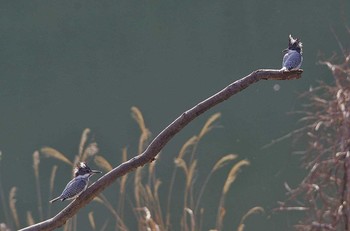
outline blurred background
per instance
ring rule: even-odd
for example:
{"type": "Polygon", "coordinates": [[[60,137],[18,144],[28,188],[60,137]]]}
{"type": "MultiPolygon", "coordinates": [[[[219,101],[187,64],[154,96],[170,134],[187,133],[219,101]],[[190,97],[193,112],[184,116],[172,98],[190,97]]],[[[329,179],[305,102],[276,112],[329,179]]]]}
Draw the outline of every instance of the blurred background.
{"type": "MultiPolygon", "coordinates": [[[[303,74],[301,79],[293,81],[261,81],[207,112],[189,125],[165,147],[158,161],[157,172],[162,181],[161,192],[171,177],[174,159],[185,141],[199,132],[206,120],[217,111],[223,113],[214,129],[204,138],[196,151],[200,171],[196,176],[196,181],[201,182],[204,178],[201,172],[207,174],[219,158],[230,153],[238,154],[240,159],[248,159],[251,164],[240,172],[226,199],[226,217],[223,230],[235,229],[244,213],[252,207],[261,205],[265,210],[264,214],[251,216],[246,223],[246,230],[292,230],[293,226],[303,214],[296,212],[272,213],[278,202],[286,199],[283,182],[295,187],[304,175],[299,165],[299,157],[291,152],[304,149],[303,143],[293,143],[290,138],[262,150],[264,145],[298,128],[298,116],[287,113],[300,109],[302,102],[298,95],[316,85],[319,80],[333,82],[331,74],[326,67],[318,64],[320,59],[342,54],[336,38],[349,48],[349,32],[346,27],[350,22],[349,17],[350,1],[340,0],[296,1],[239,1],[16,1],[0,2],[0,137],[2,189],[7,197],[12,186],[17,186],[16,203],[21,222],[21,227],[25,226],[25,212],[32,209],[34,219],[38,221],[36,193],[32,153],[46,145],[55,148],[72,160],[77,155],[81,134],[85,128],[90,128],[93,138],[98,144],[100,153],[115,167],[121,163],[122,149],[127,146],[129,158],[136,154],[140,132],[130,113],[131,106],[137,106],[143,114],[146,124],[154,137],[181,113],[220,90],[232,82],[260,68],[281,69],[282,51],[288,44],[288,34],[300,38],[304,46],[303,74]]],[[[71,167],[51,159],[42,158],[40,164],[40,173],[44,209],[49,200],[48,191],[52,164],[58,164],[54,195],[59,194],[71,177],[71,167]]],[[[203,194],[203,205],[206,209],[206,218],[203,224],[203,231],[215,227],[216,212],[221,189],[230,167],[215,174],[209,184],[209,192],[203,194]]],[[[87,212],[93,210],[99,227],[104,223],[106,209],[89,203],[78,215],[78,228],[86,230],[91,229],[85,217],[87,212]]],[[[54,215],[69,203],[58,203],[51,208],[54,215]]],[[[116,201],[116,194],[113,187],[106,189],[106,194],[116,201]]],[[[183,185],[175,185],[173,190],[183,190],[183,185]]],[[[0,222],[5,220],[1,209],[0,222]]],[[[134,217],[130,217],[129,221],[131,228],[134,217]]],[[[91,168],[97,168],[92,161],[91,168]]]]}

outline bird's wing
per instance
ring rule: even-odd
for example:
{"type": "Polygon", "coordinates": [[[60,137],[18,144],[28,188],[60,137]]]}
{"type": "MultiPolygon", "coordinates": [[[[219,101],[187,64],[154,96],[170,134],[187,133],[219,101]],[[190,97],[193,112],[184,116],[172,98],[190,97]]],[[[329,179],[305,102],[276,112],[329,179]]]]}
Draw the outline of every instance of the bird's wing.
{"type": "Polygon", "coordinates": [[[285,64],[287,59],[288,59],[289,55],[289,53],[286,53],[283,57],[282,66],[283,68],[285,64]]]}
{"type": "Polygon", "coordinates": [[[63,191],[62,194],[63,199],[71,198],[76,196],[80,194],[80,193],[86,189],[87,185],[88,182],[84,180],[78,180],[72,179],[67,185],[63,191]]]}
{"type": "Polygon", "coordinates": [[[299,68],[301,64],[302,58],[301,54],[295,51],[294,52],[290,52],[284,57],[283,62],[283,67],[285,67],[290,70],[290,69],[299,68]]]}

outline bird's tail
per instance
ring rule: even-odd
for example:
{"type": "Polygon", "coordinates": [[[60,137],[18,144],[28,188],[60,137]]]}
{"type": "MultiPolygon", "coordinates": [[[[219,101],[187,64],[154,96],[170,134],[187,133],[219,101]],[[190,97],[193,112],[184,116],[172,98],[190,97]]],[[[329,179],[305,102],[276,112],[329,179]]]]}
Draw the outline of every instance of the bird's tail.
{"type": "Polygon", "coordinates": [[[56,201],[61,199],[62,198],[58,197],[56,198],[55,198],[49,201],[51,203],[57,202],[56,201]]]}

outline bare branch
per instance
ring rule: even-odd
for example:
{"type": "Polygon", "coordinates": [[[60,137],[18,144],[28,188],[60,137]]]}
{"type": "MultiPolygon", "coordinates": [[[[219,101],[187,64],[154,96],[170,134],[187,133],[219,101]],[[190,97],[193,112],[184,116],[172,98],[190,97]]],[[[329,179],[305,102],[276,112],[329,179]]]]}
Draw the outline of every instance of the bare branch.
{"type": "Polygon", "coordinates": [[[222,102],[256,82],[262,80],[283,80],[300,79],[303,70],[284,71],[271,69],[261,69],[251,73],[247,76],[234,82],[212,96],[197,104],[197,105],[183,113],[162,131],[150,144],[143,153],[123,163],[103,176],[90,186],[89,188],[54,217],[50,219],[22,229],[22,231],[47,230],[52,230],[65,224],[67,220],[75,215],[79,210],[90,202],[95,197],[111,184],[118,178],[137,168],[153,161],[157,155],[168,142],[189,123],[197,117],[216,105],[222,102]]]}

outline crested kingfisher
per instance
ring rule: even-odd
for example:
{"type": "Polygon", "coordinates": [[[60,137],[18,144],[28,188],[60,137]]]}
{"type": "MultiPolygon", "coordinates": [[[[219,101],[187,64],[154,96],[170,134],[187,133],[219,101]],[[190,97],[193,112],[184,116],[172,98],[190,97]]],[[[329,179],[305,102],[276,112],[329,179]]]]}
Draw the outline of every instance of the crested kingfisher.
{"type": "Polygon", "coordinates": [[[74,170],[74,178],[68,183],[63,191],[60,196],[51,200],[50,203],[52,203],[58,200],[62,200],[61,201],[74,199],[80,195],[81,193],[87,189],[89,181],[89,178],[94,174],[98,173],[102,173],[101,171],[93,170],[90,169],[85,162],[79,162],[74,170]]]}
{"type": "Polygon", "coordinates": [[[285,53],[284,58],[283,56],[282,69],[280,70],[286,70],[299,69],[301,65],[303,60],[302,53],[302,44],[299,38],[294,39],[290,34],[289,36],[289,44],[287,49],[283,50],[283,53],[285,53]]]}

